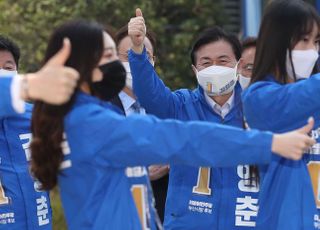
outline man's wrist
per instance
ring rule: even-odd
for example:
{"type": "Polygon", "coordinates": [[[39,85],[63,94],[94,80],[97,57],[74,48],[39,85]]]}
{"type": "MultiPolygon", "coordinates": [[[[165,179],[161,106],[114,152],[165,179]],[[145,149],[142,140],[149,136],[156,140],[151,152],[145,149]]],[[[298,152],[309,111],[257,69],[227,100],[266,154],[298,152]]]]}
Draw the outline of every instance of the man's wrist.
{"type": "Polygon", "coordinates": [[[132,48],[133,52],[137,54],[142,54],[144,49],[144,44],[143,44],[139,46],[137,46],[133,45],[132,48]]]}
{"type": "Polygon", "coordinates": [[[21,98],[25,101],[27,101],[37,99],[36,94],[35,95],[36,91],[34,86],[36,83],[36,79],[35,74],[31,73],[23,75],[22,74],[21,83],[21,98]]]}

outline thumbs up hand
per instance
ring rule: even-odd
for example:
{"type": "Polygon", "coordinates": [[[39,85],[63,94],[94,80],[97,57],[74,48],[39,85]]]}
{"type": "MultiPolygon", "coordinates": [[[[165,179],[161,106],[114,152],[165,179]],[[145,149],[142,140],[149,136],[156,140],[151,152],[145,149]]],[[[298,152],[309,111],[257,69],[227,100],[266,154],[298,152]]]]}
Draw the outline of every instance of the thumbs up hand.
{"type": "Polygon", "coordinates": [[[79,73],[75,69],[68,67],[63,66],[68,59],[71,52],[71,44],[69,39],[64,39],[62,48],[36,73],[31,73],[24,76],[27,86],[23,87],[28,90],[21,89],[21,93],[20,94],[22,99],[26,100],[30,99],[35,100],[41,100],[51,104],[59,105],[64,103],[68,101],[72,95],[75,88],[77,84],[79,77],[79,73]]]}
{"type": "Polygon", "coordinates": [[[130,37],[133,44],[132,48],[135,53],[141,54],[143,50],[144,44],[143,44],[146,34],[146,27],[144,19],[142,13],[141,9],[137,8],[136,11],[136,17],[131,18],[128,24],[128,34],[130,37]]]}
{"type": "Polygon", "coordinates": [[[314,119],[310,117],[307,124],[301,128],[293,131],[281,134],[274,134],[274,136],[272,146],[272,151],[277,154],[278,154],[283,157],[290,159],[297,160],[301,159],[303,155],[310,147],[316,143],[316,142],[313,138],[308,136],[308,134],[312,129],[314,125],[314,119]]]}

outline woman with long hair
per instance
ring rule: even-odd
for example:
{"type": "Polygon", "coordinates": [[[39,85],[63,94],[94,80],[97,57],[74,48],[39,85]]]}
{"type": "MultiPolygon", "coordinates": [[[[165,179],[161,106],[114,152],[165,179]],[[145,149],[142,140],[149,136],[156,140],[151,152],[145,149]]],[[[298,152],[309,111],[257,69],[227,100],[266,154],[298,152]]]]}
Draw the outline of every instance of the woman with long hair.
{"type": "MultiPolygon", "coordinates": [[[[318,58],[319,44],[320,19],[318,14],[312,6],[301,0],[272,1],[265,11],[259,33],[255,60],[251,82],[251,86],[244,92],[243,99],[245,115],[250,127],[277,132],[285,132],[300,126],[312,115],[315,119],[315,128],[320,126],[320,74],[311,75],[318,72],[316,63],[318,58]]],[[[311,229],[320,229],[320,218],[316,207],[320,208],[319,178],[320,172],[319,143],[308,150],[303,160],[297,161],[288,160],[278,156],[274,156],[270,165],[261,171],[267,170],[262,179],[259,202],[260,202],[257,224],[257,229],[311,229]]],[[[319,128],[311,133],[313,137],[319,141],[319,128]]]]}
{"type": "Polygon", "coordinates": [[[103,50],[113,42],[109,35],[98,24],[82,21],[73,21],[63,25],[54,32],[49,42],[45,60],[47,60],[59,50],[65,37],[70,39],[72,46],[71,55],[65,64],[79,71],[80,78],[77,90],[68,102],[57,107],[40,101],[35,102],[32,121],[33,140],[31,144],[32,160],[32,171],[42,184],[42,188],[50,190],[59,182],[62,201],[69,229],[156,229],[156,221],[154,209],[146,196],[150,187],[148,183],[129,188],[128,177],[147,175],[146,170],[126,170],[126,166],[147,165],[161,163],[172,163],[196,166],[202,165],[226,167],[244,163],[267,163],[271,158],[271,151],[292,159],[299,159],[303,149],[314,143],[312,139],[305,135],[313,126],[312,122],[301,129],[287,134],[272,134],[268,132],[250,131],[246,132],[240,129],[202,122],[194,122],[184,123],[172,120],[160,121],[154,117],[133,115],[127,118],[120,114],[119,110],[105,101],[118,94],[125,84],[125,70],[116,58],[103,55],[103,50]],[[225,138],[226,134],[234,136],[232,140],[225,138]],[[237,156],[229,157],[237,149],[237,156]]]}

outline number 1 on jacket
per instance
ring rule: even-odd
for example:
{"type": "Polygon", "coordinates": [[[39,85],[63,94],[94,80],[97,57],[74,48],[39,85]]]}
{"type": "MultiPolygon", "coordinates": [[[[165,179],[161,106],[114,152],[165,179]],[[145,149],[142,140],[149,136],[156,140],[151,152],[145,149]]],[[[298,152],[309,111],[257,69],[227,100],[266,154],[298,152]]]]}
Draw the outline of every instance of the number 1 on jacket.
{"type": "Polygon", "coordinates": [[[0,205],[4,205],[9,203],[9,201],[8,197],[5,196],[5,194],[1,181],[0,182],[0,205]]]}
{"type": "Polygon", "coordinates": [[[193,193],[204,195],[211,195],[211,190],[209,186],[210,186],[210,178],[211,168],[207,167],[200,167],[199,170],[198,174],[197,185],[193,187],[193,193]]]}
{"type": "Polygon", "coordinates": [[[308,168],[312,184],[315,198],[317,208],[319,209],[320,207],[320,188],[319,184],[320,176],[320,162],[312,161],[308,163],[308,168]]]}
{"type": "Polygon", "coordinates": [[[145,189],[145,185],[139,184],[131,186],[131,190],[133,197],[135,203],[142,227],[143,230],[149,230],[150,228],[148,227],[147,204],[147,199],[145,189]]]}

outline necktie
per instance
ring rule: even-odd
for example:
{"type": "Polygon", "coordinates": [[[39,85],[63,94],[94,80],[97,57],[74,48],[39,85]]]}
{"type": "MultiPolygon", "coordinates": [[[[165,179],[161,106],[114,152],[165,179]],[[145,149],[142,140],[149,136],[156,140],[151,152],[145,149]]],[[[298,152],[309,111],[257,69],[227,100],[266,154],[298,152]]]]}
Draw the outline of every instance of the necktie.
{"type": "Polygon", "coordinates": [[[134,112],[135,113],[139,114],[140,112],[141,107],[139,102],[137,101],[131,105],[131,107],[134,112]]]}

